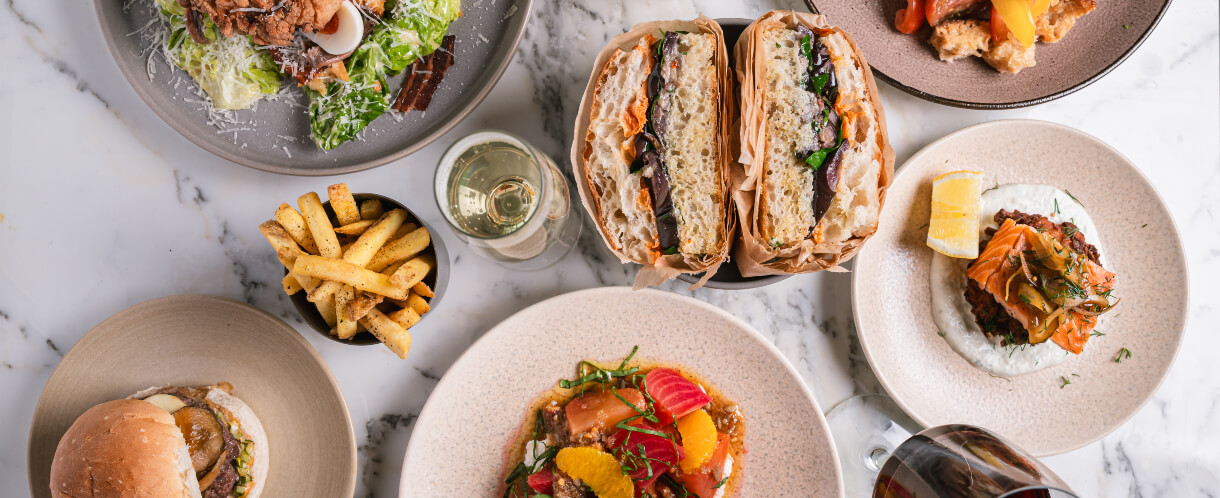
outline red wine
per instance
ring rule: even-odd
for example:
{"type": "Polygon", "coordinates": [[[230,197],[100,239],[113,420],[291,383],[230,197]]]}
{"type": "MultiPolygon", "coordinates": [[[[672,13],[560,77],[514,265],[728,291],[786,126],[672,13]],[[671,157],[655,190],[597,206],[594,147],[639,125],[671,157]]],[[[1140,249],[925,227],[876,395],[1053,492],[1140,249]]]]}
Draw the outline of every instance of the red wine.
{"type": "Polygon", "coordinates": [[[946,425],[926,430],[912,437],[899,446],[883,465],[874,486],[873,498],[996,498],[1059,498],[1074,497],[1063,482],[1045,466],[985,430],[965,425],[946,425]]]}

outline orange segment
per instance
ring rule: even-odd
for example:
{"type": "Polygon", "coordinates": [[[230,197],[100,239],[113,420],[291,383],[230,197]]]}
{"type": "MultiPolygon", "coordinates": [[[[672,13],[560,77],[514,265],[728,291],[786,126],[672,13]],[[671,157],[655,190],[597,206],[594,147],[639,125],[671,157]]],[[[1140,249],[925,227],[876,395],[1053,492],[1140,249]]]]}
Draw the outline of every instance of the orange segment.
{"type": "Polygon", "coordinates": [[[699,469],[712,455],[716,448],[718,435],[713,420],[707,412],[701,409],[682,417],[675,423],[682,439],[682,446],[686,456],[680,461],[681,469],[685,472],[693,472],[699,469]]]}
{"type": "Polygon", "coordinates": [[[568,447],[560,450],[554,458],[557,468],[574,479],[578,479],[591,488],[598,498],[634,498],[634,485],[630,477],[624,474],[621,467],[615,458],[610,454],[592,447],[568,447]]]}

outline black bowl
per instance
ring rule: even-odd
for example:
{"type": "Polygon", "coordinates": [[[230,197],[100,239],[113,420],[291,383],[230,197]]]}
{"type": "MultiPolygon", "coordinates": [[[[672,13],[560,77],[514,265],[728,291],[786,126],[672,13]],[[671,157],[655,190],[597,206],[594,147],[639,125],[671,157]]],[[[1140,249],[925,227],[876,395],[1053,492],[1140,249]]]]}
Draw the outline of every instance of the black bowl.
{"type": "MultiPolygon", "coordinates": [[[[442,240],[435,230],[402,204],[390,198],[377,194],[357,193],[352,195],[358,203],[365,200],[374,199],[380,200],[386,212],[399,207],[407,212],[406,222],[415,224],[428,230],[431,244],[420,254],[434,255],[437,267],[423,280],[433,291],[435,296],[428,300],[431,309],[435,310],[446,290],[450,271],[448,255],[442,240]]],[[[318,311],[315,305],[307,299],[306,292],[300,291],[289,297],[300,315],[311,328],[325,338],[344,344],[355,345],[372,345],[381,343],[368,331],[361,332],[346,340],[330,334],[330,328],[318,311]]],[[[334,216],[328,200],[322,204],[328,215],[334,216]]],[[[434,311],[430,311],[421,316],[421,324],[434,311]]]]}

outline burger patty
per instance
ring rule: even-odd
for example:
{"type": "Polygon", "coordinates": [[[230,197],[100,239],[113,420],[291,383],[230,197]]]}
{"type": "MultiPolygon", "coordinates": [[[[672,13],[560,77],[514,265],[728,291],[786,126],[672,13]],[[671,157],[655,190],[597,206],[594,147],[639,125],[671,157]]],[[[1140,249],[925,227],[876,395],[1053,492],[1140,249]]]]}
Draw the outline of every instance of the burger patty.
{"type": "MultiPolygon", "coordinates": [[[[999,336],[1003,346],[1025,345],[1029,343],[1028,331],[1002,307],[993,295],[982,289],[978,283],[968,278],[964,297],[970,305],[977,325],[987,337],[999,336]]],[[[1006,219],[1011,219],[1018,224],[1026,225],[1041,231],[1057,230],[1060,234],[1058,241],[1073,251],[1084,255],[1095,263],[1100,264],[1098,251],[1094,245],[1088,244],[1083,233],[1072,222],[1055,223],[1044,216],[1036,214],[1028,214],[1017,211],[1000,210],[993,218],[997,225],[1002,225],[1006,219]]],[[[987,228],[986,233],[989,237],[995,234],[996,228],[987,228]]],[[[980,252],[985,248],[987,241],[980,241],[980,252]]]]}
{"type": "MultiPolygon", "coordinates": [[[[221,465],[218,475],[208,487],[202,490],[202,498],[225,498],[230,495],[239,477],[233,462],[240,453],[240,446],[226,424],[222,420],[220,424],[224,445],[224,453],[215,465],[221,465]]],[[[207,390],[181,387],[167,387],[150,394],[167,394],[172,395],[184,402],[187,406],[209,410],[215,417],[215,413],[205,400],[207,394],[207,390]]]]}

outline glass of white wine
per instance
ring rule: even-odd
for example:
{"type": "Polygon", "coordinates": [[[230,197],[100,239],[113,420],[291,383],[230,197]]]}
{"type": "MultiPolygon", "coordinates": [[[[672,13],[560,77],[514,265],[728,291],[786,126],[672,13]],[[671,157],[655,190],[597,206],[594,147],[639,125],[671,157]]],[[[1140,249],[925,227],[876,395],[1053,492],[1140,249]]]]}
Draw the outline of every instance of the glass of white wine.
{"type": "Polygon", "coordinates": [[[481,130],[459,139],[442,156],[434,178],[435,196],[440,210],[458,237],[480,254],[510,269],[532,271],[548,268],[564,257],[576,243],[581,229],[581,220],[567,180],[548,156],[519,137],[499,130],[481,130]]]}

